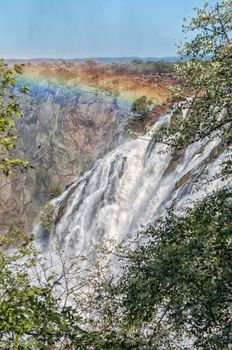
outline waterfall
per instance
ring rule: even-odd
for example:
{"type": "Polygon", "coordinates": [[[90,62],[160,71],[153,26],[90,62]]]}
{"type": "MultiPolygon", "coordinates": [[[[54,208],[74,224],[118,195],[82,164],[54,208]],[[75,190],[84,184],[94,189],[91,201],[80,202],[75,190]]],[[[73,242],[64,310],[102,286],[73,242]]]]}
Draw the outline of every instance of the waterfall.
{"type": "MultiPolygon", "coordinates": [[[[94,244],[98,244],[112,238],[119,242],[126,238],[130,234],[135,233],[164,215],[168,208],[176,204],[180,208],[189,199],[196,199],[206,194],[218,185],[214,182],[194,193],[195,179],[202,168],[206,168],[211,178],[217,172],[224,156],[223,152],[220,146],[220,139],[215,139],[210,142],[196,142],[174,156],[165,150],[165,145],[154,141],[147,136],[143,138],[125,142],[103,158],[97,161],[93,168],[82,176],[77,178],[68,187],[60,197],[52,202],[54,206],[54,222],[50,237],[50,245],[57,245],[69,253],[76,255],[91,248],[94,244]]],[[[171,115],[167,115],[160,118],[153,128],[159,128],[160,125],[169,121],[171,115]]]]}

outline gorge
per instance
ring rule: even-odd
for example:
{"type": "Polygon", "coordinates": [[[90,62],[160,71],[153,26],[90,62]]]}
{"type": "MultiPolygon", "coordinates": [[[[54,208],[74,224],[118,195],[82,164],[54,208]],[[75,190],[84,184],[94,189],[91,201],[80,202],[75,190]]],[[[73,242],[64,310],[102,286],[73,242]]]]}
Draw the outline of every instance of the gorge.
{"type": "Polygon", "coordinates": [[[146,75],[135,73],[131,74],[127,71],[116,70],[110,66],[105,66],[92,62],[81,64],[58,61],[54,63],[28,64],[24,66],[24,73],[17,83],[21,85],[25,84],[29,89],[29,93],[25,96],[20,96],[20,104],[23,117],[17,120],[17,128],[20,136],[16,148],[16,155],[29,161],[34,168],[24,174],[17,172],[7,179],[2,175],[0,179],[1,195],[0,208],[2,229],[7,230],[9,225],[9,217],[12,229],[19,226],[23,230],[30,231],[33,223],[40,211],[50,199],[59,195],[66,185],[76,177],[90,167],[96,160],[118,144],[126,137],[128,120],[132,117],[130,108],[134,98],[145,94],[157,104],[161,104],[167,100],[171,93],[171,88],[176,82],[172,77],[162,77],[156,74],[146,75]]]}

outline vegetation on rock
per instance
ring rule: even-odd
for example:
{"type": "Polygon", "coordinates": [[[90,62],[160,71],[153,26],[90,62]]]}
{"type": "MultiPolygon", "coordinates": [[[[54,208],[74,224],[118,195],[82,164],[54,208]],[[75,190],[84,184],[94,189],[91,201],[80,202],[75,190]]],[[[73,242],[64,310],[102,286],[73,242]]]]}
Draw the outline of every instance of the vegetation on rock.
{"type": "MultiPolygon", "coordinates": [[[[0,172],[4,172],[4,173],[9,176],[10,168],[15,167],[19,167],[24,169],[29,167],[29,163],[20,159],[12,159],[9,154],[9,150],[15,147],[15,142],[17,138],[15,131],[16,128],[15,123],[15,118],[20,116],[21,114],[19,107],[19,104],[15,96],[15,89],[16,79],[17,75],[21,74],[22,70],[21,66],[16,64],[12,69],[6,66],[3,61],[0,61],[0,152],[1,156],[0,163],[0,172]]],[[[22,93],[26,93],[28,88],[22,87],[18,90],[22,93]]]]}
{"type": "Polygon", "coordinates": [[[50,233],[53,221],[54,212],[54,208],[52,204],[51,205],[50,203],[46,205],[42,212],[40,216],[40,220],[42,227],[44,231],[47,235],[50,233]]]}
{"type": "Polygon", "coordinates": [[[142,120],[146,118],[148,115],[151,109],[152,101],[147,98],[146,96],[143,96],[138,98],[132,103],[131,110],[135,115],[135,118],[142,119],[142,120]]]}
{"type": "MultiPolygon", "coordinates": [[[[232,25],[232,1],[222,1],[211,8],[207,3],[203,9],[196,9],[197,16],[184,26],[184,31],[197,32],[196,36],[181,49],[180,54],[187,59],[192,57],[183,64],[176,66],[176,71],[179,76],[182,77],[191,93],[191,98],[183,101],[180,105],[176,106],[176,111],[184,109],[188,109],[187,118],[182,118],[181,114],[177,114],[168,128],[166,126],[161,132],[161,136],[164,141],[169,144],[172,150],[185,147],[196,141],[204,139],[212,140],[216,137],[221,137],[223,143],[231,153],[232,136],[231,132],[232,128],[232,43],[231,35],[232,25]],[[207,62],[203,59],[208,56],[207,62]]],[[[228,159],[224,164],[224,169],[226,173],[231,173],[231,161],[229,156],[228,159]]]]}

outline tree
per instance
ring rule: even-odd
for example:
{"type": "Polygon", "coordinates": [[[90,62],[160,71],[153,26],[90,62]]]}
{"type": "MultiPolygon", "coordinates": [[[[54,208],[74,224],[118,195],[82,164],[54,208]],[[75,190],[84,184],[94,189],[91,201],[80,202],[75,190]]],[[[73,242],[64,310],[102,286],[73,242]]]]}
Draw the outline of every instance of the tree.
{"type": "Polygon", "coordinates": [[[231,271],[232,267],[231,252],[231,224],[232,216],[231,191],[223,190],[201,201],[193,209],[189,209],[181,218],[172,213],[164,220],[140,234],[140,238],[147,242],[135,251],[130,248],[120,252],[121,256],[127,258],[122,276],[113,284],[110,279],[104,298],[111,305],[113,322],[118,317],[123,328],[127,333],[136,335],[141,349],[213,349],[228,349],[231,341],[231,300],[232,294],[231,271]],[[186,345],[186,339],[189,339],[189,346],[186,345]]]}
{"type": "Polygon", "coordinates": [[[143,119],[147,118],[150,111],[150,107],[152,103],[153,102],[146,97],[147,96],[143,96],[138,98],[132,103],[131,110],[134,114],[135,112],[136,117],[143,120],[143,119]]]}
{"type": "Polygon", "coordinates": [[[3,61],[0,61],[0,172],[2,172],[6,175],[9,175],[10,168],[15,167],[20,167],[21,169],[25,169],[29,167],[29,162],[19,159],[15,159],[9,158],[11,149],[15,148],[15,143],[17,139],[17,136],[15,132],[16,127],[15,122],[15,118],[20,116],[21,114],[18,101],[17,100],[16,95],[19,91],[21,93],[25,93],[29,90],[25,87],[16,88],[16,79],[18,75],[22,73],[22,67],[16,64],[13,68],[9,68],[3,61]]]}
{"type": "MultiPolygon", "coordinates": [[[[232,136],[232,68],[232,42],[231,38],[232,34],[232,0],[223,1],[210,8],[207,2],[203,9],[196,9],[196,17],[192,18],[183,28],[185,32],[197,32],[192,40],[184,44],[183,48],[179,52],[187,62],[175,65],[178,76],[182,78],[191,95],[190,99],[186,100],[184,94],[179,94],[183,101],[176,108],[176,113],[170,125],[162,129],[159,136],[165,142],[169,144],[170,148],[174,151],[179,148],[185,147],[196,141],[204,139],[211,140],[217,136],[221,137],[223,146],[227,148],[231,154],[232,136]],[[187,118],[183,118],[180,112],[183,108],[188,109],[187,118]]],[[[229,157],[224,164],[224,173],[230,174],[232,170],[232,163],[229,157]]]]}
{"type": "MultiPolygon", "coordinates": [[[[84,330],[84,322],[81,317],[79,309],[67,303],[70,294],[75,292],[79,287],[78,282],[69,289],[68,281],[70,278],[69,274],[73,265],[67,264],[60,255],[59,265],[56,261],[56,266],[50,265],[44,261],[31,244],[26,247],[19,247],[9,254],[7,251],[0,251],[0,348],[5,350],[10,349],[30,350],[35,349],[90,349],[90,345],[94,344],[95,334],[84,330]],[[61,283],[65,279],[66,283],[61,283]]],[[[1,245],[6,244],[6,240],[2,238],[1,245]]]]}

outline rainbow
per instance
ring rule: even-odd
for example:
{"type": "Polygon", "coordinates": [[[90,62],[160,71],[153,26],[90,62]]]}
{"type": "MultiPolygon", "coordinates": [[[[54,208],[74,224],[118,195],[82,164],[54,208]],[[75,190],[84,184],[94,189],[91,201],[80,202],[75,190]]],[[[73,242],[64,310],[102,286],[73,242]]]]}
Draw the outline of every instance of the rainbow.
{"type": "Polygon", "coordinates": [[[92,70],[85,65],[76,65],[70,66],[64,63],[46,64],[29,64],[24,67],[24,72],[20,79],[20,83],[24,84],[34,91],[36,90],[47,90],[56,93],[60,90],[64,93],[88,94],[102,99],[117,100],[118,105],[127,107],[130,107],[133,101],[137,98],[146,95],[156,105],[167,101],[171,94],[171,87],[175,82],[171,78],[155,75],[151,76],[147,75],[136,74],[132,75],[128,73],[115,73],[112,68],[101,66],[95,66],[92,70]]]}
{"type": "Polygon", "coordinates": [[[112,90],[113,89],[107,90],[93,84],[88,84],[81,81],[74,80],[68,79],[46,77],[41,75],[28,73],[24,73],[18,80],[18,83],[20,86],[25,85],[29,90],[29,94],[35,92],[41,92],[47,91],[56,94],[60,91],[63,95],[80,94],[85,94],[91,96],[94,98],[109,100],[113,100],[117,99],[117,102],[120,107],[130,108],[131,104],[133,103],[134,99],[138,97],[136,93],[126,91],[112,90]]]}

